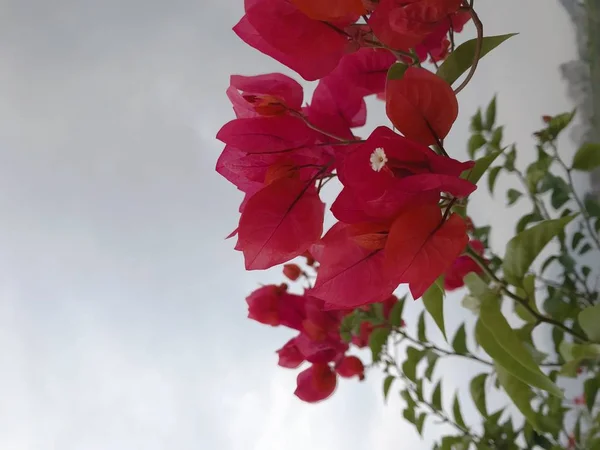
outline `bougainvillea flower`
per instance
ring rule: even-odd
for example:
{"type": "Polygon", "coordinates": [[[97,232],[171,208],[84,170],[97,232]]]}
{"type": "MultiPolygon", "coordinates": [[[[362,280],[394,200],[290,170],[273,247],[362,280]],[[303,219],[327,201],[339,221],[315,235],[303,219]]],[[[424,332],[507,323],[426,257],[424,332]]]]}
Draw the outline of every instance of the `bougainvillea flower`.
{"type": "Polygon", "coordinates": [[[245,206],[240,219],[238,233],[239,238],[238,243],[243,252],[247,270],[266,269],[287,262],[303,253],[322,236],[325,205],[320,199],[314,183],[291,178],[283,178],[268,185],[250,198],[245,206]]]}
{"type": "Polygon", "coordinates": [[[368,346],[370,336],[375,327],[372,323],[367,321],[364,321],[360,323],[359,329],[359,333],[353,336],[351,341],[356,347],[361,348],[368,346]]]}
{"type": "Polygon", "coordinates": [[[297,348],[306,360],[307,361],[313,363],[326,363],[338,360],[348,349],[348,345],[342,342],[337,335],[337,338],[330,337],[319,340],[313,340],[306,334],[302,332],[295,339],[295,344],[297,348]]]}
{"type": "Polygon", "coordinates": [[[427,35],[434,31],[437,25],[459,9],[463,0],[380,0],[378,5],[369,19],[369,24],[380,41],[388,46],[398,50],[407,50],[414,47],[423,41],[427,35]]]}
{"type": "Polygon", "coordinates": [[[354,308],[365,304],[383,301],[391,296],[398,284],[385,264],[383,249],[386,237],[385,226],[374,224],[363,227],[356,227],[338,222],[327,233],[315,247],[321,246],[320,265],[316,283],[311,295],[321,299],[332,309],[354,308]]]}
{"type": "Polygon", "coordinates": [[[294,393],[298,398],[306,402],[313,403],[321,401],[329,397],[335,390],[337,383],[337,377],[335,373],[328,364],[314,364],[299,374],[297,378],[297,387],[294,393]]]}
{"type": "Polygon", "coordinates": [[[335,21],[351,17],[355,20],[366,11],[361,0],[331,0],[327,1],[319,0],[291,0],[294,5],[309,17],[315,20],[326,21],[335,21]]]}
{"type": "Polygon", "coordinates": [[[301,296],[288,293],[286,285],[268,285],[257,289],[249,295],[246,299],[248,307],[248,317],[251,319],[267,325],[276,326],[282,325],[300,331],[305,314],[304,308],[305,298],[301,296]]]}
{"type": "Polygon", "coordinates": [[[278,365],[282,367],[287,368],[293,369],[299,367],[305,360],[304,356],[300,352],[296,344],[296,338],[293,338],[284,345],[281,349],[277,350],[278,358],[278,365]]]}
{"type": "MultiPolygon", "coordinates": [[[[450,268],[446,272],[444,278],[444,286],[446,291],[450,291],[458,289],[464,286],[464,277],[469,273],[473,272],[479,274],[483,273],[483,269],[468,255],[462,255],[455,259],[450,268]]],[[[472,240],[469,244],[478,254],[483,255],[484,249],[483,243],[478,240],[472,240]]]]}
{"type": "Polygon", "coordinates": [[[284,115],[290,110],[302,110],[303,90],[300,84],[288,76],[278,73],[271,73],[262,75],[252,76],[231,75],[230,80],[230,86],[226,92],[233,105],[236,117],[243,118],[256,117],[257,115],[268,116],[284,115]]]}
{"type": "Polygon", "coordinates": [[[396,62],[396,58],[392,53],[384,49],[370,48],[362,48],[354,53],[344,56],[334,71],[327,76],[324,80],[334,80],[338,84],[347,85],[349,89],[355,90],[361,97],[384,92],[388,72],[391,65],[396,62]]]}
{"type": "Polygon", "coordinates": [[[296,281],[302,274],[302,270],[298,265],[294,264],[286,264],[283,268],[283,272],[284,276],[285,276],[292,281],[296,281]]]}
{"type": "Polygon", "coordinates": [[[397,217],[390,229],[385,248],[385,260],[388,270],[393,271],[398,280],[403,283],[408,283],[412,295],[414,299],[420,298],[439,276],[446,272],[453,262],[462,252],[468,243],[468,239],[465,221],[456,213],[450,214],[447,220],[443,220],[442,213],[437,203],[411,206],[397,217]]]}
{"type": "Polygon", "coordinates": [[[226,144],[248,153],[274,153],[303,147],[308,145],[316,140],[316,133],[309,129],[301,119],[289,116],[279,117],[259,117],[234,119],[223,126],[219,131],[216,137],[226,144]]]}
{"type": "MultiPolygon", "coordinates": [[[[297,72],[306,80],[313,81],[322,78],[335,68],[348,48],[349,37],[341,30],[337,30],[335,25],[312,19],[302,12],[288,0],[246,0],[245,5],[246,14],[238,24],[233,29],[236,34],[249,45],[270,56],[297,72]]],[[[342,28],[350,23],[339,24],[342,28]]]]}
{"type": "Polygon", "coordinates": [[[346,378],[351,378],[357,376],[361,381],[364,380],[364,372],[365,368],[362,362],[358,357],[354,356],[345,356],[336,364],[335,369],[336,373],[340,376],[346,378]]]}
{"type": "Polygon", "coordinates": [[[434,63],[445,59],[449,52],[450,42],[448,38],[448,34],[451,30],[455,33],[462,31],[463,27],[471,18],[468,12],[460,11],[451,15],[446,19],[442,20],[436,27],[421,43],[415,47],[415,51],[419,59],[424,62],[429,56],[434,63]]]}
{"type": "Polygon", "coordinates": [[[339,150],[337,173],[344,188],[332,206],[331,210],[338,220],[348,223],[355,223],[368,220],[372,218],[386,219],[394,217],[400,210],[410,203],[436,200],[441,192],[447,192],[458,197],[468,196],[476,189],[475,185],[461,178],[460,174],[474,166],[472,162],[461,162],[438,155],[429,148],[399,135],[386,127],[378,127],[365,142],[352,148],[343,148],[339,150]]]}
{"type": "Polygon", "coordinates": [[[436,144],[447,135],[458,115],[458,103],[455,95],[450,85],[440,77],[425,69],[417,67],[409,67],[405,72],[403,77],[399,79],[388,80],[386,87],[386,113],[396,128],[407,137],[426,145],[436,144]]]}

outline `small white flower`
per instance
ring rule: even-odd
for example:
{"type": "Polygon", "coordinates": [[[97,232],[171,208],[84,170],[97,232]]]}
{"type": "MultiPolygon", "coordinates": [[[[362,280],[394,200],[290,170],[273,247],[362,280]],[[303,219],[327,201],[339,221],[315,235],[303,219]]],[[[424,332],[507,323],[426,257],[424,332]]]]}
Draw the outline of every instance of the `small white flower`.
{"type": "Polygon", "coordinates": [[[383,148],[376,148],[370,157],[371,168],[375,171],[378,172],[384,167],[388,160],[383,148]]]}

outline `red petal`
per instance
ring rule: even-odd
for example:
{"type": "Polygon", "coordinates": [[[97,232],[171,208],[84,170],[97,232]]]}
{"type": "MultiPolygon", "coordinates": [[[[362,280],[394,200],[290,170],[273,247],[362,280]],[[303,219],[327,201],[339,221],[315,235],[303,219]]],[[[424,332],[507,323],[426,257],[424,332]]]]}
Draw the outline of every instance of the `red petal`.
{"type": "Polygon", "coordinates": [[[335,30],[329,25],[323,22],[311,19],[304,14],[288,1],[276,0],[259,0],[251,2],[246,2],[246,15],[233,30],[247,43],[262,52],[274,58],[297,72],[308,81],[312,81],[322,78],[334,69],[345,52],[348,39],[344,34],[335,30]]]}
{"type": "Polygon", "coordinates": [[[280,117],[260,117],[235,119],[222,126],[216,137],[223,142],[247,153],[272,153],[295,150],[314,142],[316,138],[315,133],[310,130],[302,120],[291,116],[284,116],[280,117]]]}
{"type": "Polygon", "coordinates": [[[308,249],[310,245],[317,241],[322,234],[325,205],[320,199],[313,184],[309,184],[296,179],[283,178],[267,186],[249,199],[242,213],[239,225],[239,244],[243,251],[247,270],[254,270],[265,269],[288,261],[300,255],[308,249]]]}
{"type": "Polygon", "coordinates": [[[297,388],[295,391],[295,395],[302,400],[306,402],[313,403],[321,401],[330,396],[335,390],[337,382],[337,376],[327,364],[314,364],[299,374],[297,378],[297,388]]]}
{"type": "Polygon", "coordinates": [[[458,103],[452,88],[443,79],[423,68],[409,67],[401,79],[389,80],[386,87],[386,112],[395,127],[407,137],[426,145],[435,144],[447,135],[458,114],[458,103]]]}
{"type": "Polygon", "coordinates": [[[319,259],[320,265],[317,280],[312,295],[323,300],[332,306],[340,308],[348,308],[355,307],[384,300],[390,296],[398,285],[385,267],[383,251],[362,247],[357,241],[352,233],[352,226],[338,223],[325,235],[321,243],[322,252],[319,259]]]}
{"type": "Polygon", "coordinates": [[[276,96],[282,99],[287,107],[291,109],[300,110],[302,106],[303,98],[303,89],[301,85],[293,79],[285,75],[278,73],[267,74],[254,76],[231,75],[230,80],[230,85],[245,94],[264,95],[276,96]]]}
{"type": "Polygon", "coordinates": [[[387,265],[395,274],[400,282],[409,283],[410,289],[414,299],[419,298],[441,274],[445,272],[464,249],[468,241],[465,222],[458,214],[453,214],[442,224],[442,213],[437,204],[424,204],[408,209],[396,219],[390,230],[386,246],[384,251],[387,265]]]}
{"type": "Polygon", "coordinates": [[[336,367],[336,371],[339,376],[346,378],[350,378],[356,375],[360,380],[364,379],[364,366],[361,360],[355,356],[345,356],[336,367]]]}
{"type": "Polygon", "coordinates": [[[315,20],[327,21],[343,19],[349,16],[354,16],[358,17],[366,12],[361,0],[331,0],[327,1],[319,0],[292,0],[292,3],[305,14],[309,17],[315,20]]]}
{"type": "Polygon", "coordinates": [[[296,338],[289,340],[281,349],[280,348],[277,352],[279,358],[278,365],[282,367],[293,369],[298,367],[305,360],[303,356],[298,349],[296,345],[296,338]]]}

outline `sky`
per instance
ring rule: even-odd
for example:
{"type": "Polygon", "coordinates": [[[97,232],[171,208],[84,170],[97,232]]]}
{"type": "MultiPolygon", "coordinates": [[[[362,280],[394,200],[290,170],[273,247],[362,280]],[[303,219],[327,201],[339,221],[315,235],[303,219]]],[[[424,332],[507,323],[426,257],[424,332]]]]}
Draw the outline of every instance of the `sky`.
{"type": "MultiPolygon", "coordinates": [[[[244,297],[260,283],[281,282],[279,271],[245,273],[241,256],[225,238],[237,225],[240,194],[213,170],[222,145],[213,138],[220,127],[234,116],[225,94],[230,73],[291,72],[242,43],[230,30],[243,14],[242,0],[104,0],[3,1],[0,22],[0,347],[0,447],[4,450],[144,450],[164,449],[251,450],[336,450],[430,448],[431,430],[424,442],[401,419],[401,406],[395,397],[384,406],[380,379],[374,372],[365,383],[344,380],[331,400],[315,405],[303,404],[293,396],[296,372],[277,368],[275,352],[291,335],[247,320],[244,297]]],[[[523,165],[534,157],[531,133],[540,127],[540,116],[573,109],[557,66],[575,56],[574,33],[558,2],[546,0],[476,1],[487,35],[520,32],[483,60],[473,82],[458,96],[462,111],[446,144],[457,159],[464,159],[469,117],[498,92],[498,122],[507,124],[505,140],[518,142],[523,165]]],[[[477,224],[494,221],[493,246],[500,250],[513,231],[512,221],[521,210],[508,214],[502,210],[503,199],[492,200],[483,190],[473,195],[471,214],[477,224]]],[[[448,400],[454,388],[465,389],[464,370],[474,374],[477,366],[440,364],[448,400]]],[[[460,307],[461,293],[448,298],[446,312],[451,329],[470,313],[460,307]]],[[[375,109],[368,123],[371,128],[386,120],[380,103],[370,102],[375,109]]],[[[420,304],[409,305],[407,323],[420,311],[420,304]]],[[[465,399],[466,416],[473,415],[473,406],[465,399]]],[[[471,27],[463,36],[474,36],[471,27]]]]}

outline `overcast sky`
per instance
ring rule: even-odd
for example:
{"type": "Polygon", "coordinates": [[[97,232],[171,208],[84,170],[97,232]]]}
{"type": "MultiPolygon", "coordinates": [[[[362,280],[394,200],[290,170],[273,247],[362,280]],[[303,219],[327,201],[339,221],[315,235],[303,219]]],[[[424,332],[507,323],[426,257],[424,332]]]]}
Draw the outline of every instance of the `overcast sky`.
{"type": "MultiPolygon", "coordinates": [[[[245,273],[241,257],[224,238],[236,225],[240,194],[213,170],[222,147],[213,136],[234,115],[225,95],[229,73],[290,72],[239,41],[230,29],[242,15],[242,0],[53,0],[1,0],[0,27],[0,447],[4,450],[200,450],[336,450],[428,448],[402,420],[398,401],[384,407],[377,375],[364,384],[344,380],[333,398],[319,405],[304,405],[293,396],[296,372],[277,368],[275,352],[290,335],[246,320],[245,296],[261,282],[280,281],[278,271],[245,273]]],[[[457,158],[464,158],[469,117],[499,92],[499,121],[507,124],[505,140],[518,142],[525,161],[533,155],[531,132],[540,127],[539,116],[572,109],[557,66],[576,55],[572,28],[557,2],[549,0],[476,1],[487,34],[521,33],[485,59],[469,87],[460,94],[461,114],[446,145],[457,158]]],[[[504,218],[501,200],[493,207],[483,190],[474,195],[472,215],[478,224],[504,218]]],[[[445,373],[448,397],[454,386],[464,386],[465,376],[447,364],[438,366],[438,374],[445,373]]],[[[451,325],[468,313],[459,307],[461,295],[450,296],[447,311],[451,325]]],[[[500,248],[513,230],[511,221],[494,233],[494,247],[500,248]]],[[[370,127],[385,120],[382,109],[371,116],[370,127]]],[[[411,305],[409,316],[414,317],[421,305],[411,305]]],[[[465,399],[467,413],[474,409],[465,399]]]]}

